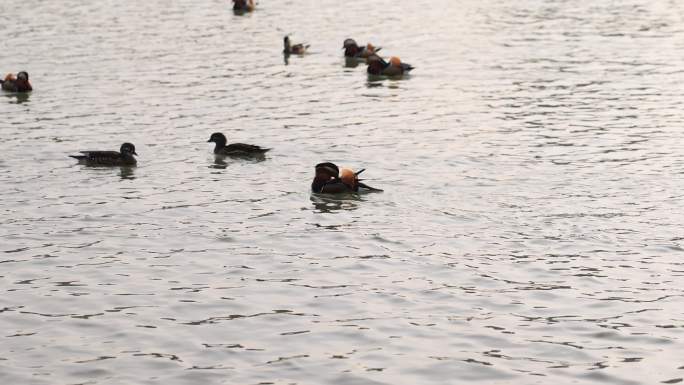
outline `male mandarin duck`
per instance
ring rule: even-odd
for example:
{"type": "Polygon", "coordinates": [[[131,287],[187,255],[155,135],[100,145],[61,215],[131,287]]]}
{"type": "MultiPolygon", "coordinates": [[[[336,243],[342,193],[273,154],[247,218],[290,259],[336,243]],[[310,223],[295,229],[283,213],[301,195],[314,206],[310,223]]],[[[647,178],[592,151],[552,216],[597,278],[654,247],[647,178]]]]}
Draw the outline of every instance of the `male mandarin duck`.
{"type": "Polygon", "coordinates": [[[396,76],[400,76],[414,69],[414,67],[406,63],[402,63],[400,59],[395,56],[390,58],[389,62],[376,55],[371,55],[367,60],[368,65],[367,72],[372,75],[396,76]]]}
{"type": "Polygon", "coordinates": [[[254,11],[255,7],[255,3],[254,0],[232,0],[234,4],[233,5],[233,9],[234,11],[245,12],[250,12],[254,11]]]}
{"type": "Polygon", "coordinates": [[[16,76],[13,74],[7,74],[4,80],[0,80],[2,90],[13,92],[27,92],[32,91],[32,87],[29,81],[29,76],[27,72],[21,70],[16,76]]]}
{"type": "Polygon", "coordinates": [[[138,163],[134,156],[136,155],[135,146],[131,143],[123,143],[120,148],[120,152],[112,151],[80,151],[81,155],[68,155],[71,157],[77,159],[81,163],[91,166],[134,166],[138,163]]]}
{"type": "Polygon", "coordinates": [[[263,148],[259,146],[247,144],[239,143],[227,144],[226,136],[218,132],[212,134],[208,141],[209,142],[215,142],[214,154],[221,156],[236,156],[240,157],[251,156],[263,156],[264,153],[270,150],[269,148],[263,148]]]}
{"type": "Polygon", "coordinates": [[[297,44],[291,44],[289,36],[285,36],[284,39],[284,48],[283,53],[287,55],[292,54],[303,55],[309,47],[311,45],[299,43],[297,44]]]}
{"type": "Polygon", "coordinates": [[[315,176],[311,186],[313,193],[329,193],[327,194],[344,193],[359,192],[361,188],[371,191],[383,191],[379,189],[371,187],[363,183],[358,179],[358,175],[365,170],[363,169],[358,172],[354,172],[353,170],[346,168],[339,169],[339,167],[333,163],[328,162],[320,163],[315,166],[315,176]]]}
{"type": "Polygon", "coordinates": [[[369,43],[364,47],[359,46],[354,39],[349,38],[344,40],[343,46],[345,57],[354,58],[365,59],[381,50],[381,47],[376,47],[369,43]]]}

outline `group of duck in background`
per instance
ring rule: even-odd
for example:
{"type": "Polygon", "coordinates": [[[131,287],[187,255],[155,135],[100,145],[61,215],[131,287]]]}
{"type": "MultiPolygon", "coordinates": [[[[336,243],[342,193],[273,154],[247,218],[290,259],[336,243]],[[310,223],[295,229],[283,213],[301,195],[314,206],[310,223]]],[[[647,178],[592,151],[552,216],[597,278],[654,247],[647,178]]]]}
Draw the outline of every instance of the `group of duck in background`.
{"type": "MultiPolygon", "coordinates": [[[[367,71],[369,75],[381,76],[398,77],[408,73],[415,68],[412,65],[402,62],[399,57],[393,56],[387,61],[376,53],[382,48],[373,46],[370,42],[364,46],[359,46],[354,39],[349,38],[344,41],[343,46],[345,57],[351,66],[357,66],[359,61],[367,63],[367,71]]],[[[289,36],[284,36],[284,52],[286,63],[289,55],[304,55],[310,45],[302,43],[292,44],[289,36]]],[[[256,7],[255,0],[233,0],[233,9],[236,14],[242,14],[254,11],[256,7]]]]}
{"type": "MultiPolygon", "coordinates": [[[[340,168],[332,162],[325,162],[315,165],[315,174],[311,187],[313,193],[333,194],[362,192],[377,192],[382,190],[367,185],[360,180],[359,176],[365,169],[355,172],[348,168],[340,168]]],[[[367,64],[367,72],[371,75],[397,77],[411,71],[414,67],[401,61],[398,57],[392,57],[387,61],[376,53],[381,50],[370,43],[360,47],[354,39],[348,38],[343,41],[344,54],[346,59],[367,64]]],[[[127,142],[121,145],[119,151],[82,151],[77,155],[68,155],[81,163],[88,166],[113,167],[132,167],[137,165],[135,145],[127,142]]],[[[262,158],[270,149],[251,144],[237,143],[228,144],[226,136],[219,132],[211,134],[208,142],[216,143],[213,152],[217,158],[231,157],[244,158],[262,158]]],[[[25,93],[33,90],[29,80],[29,74],[25,71],[21,71],[16,74],[8,74],[0,83],[2,90],[15,93],[25,93]]],[[[284,36],[284,54],[304,55],[309,46],[301,43],[295,44],[291,43],[289,36],[284,36]]],[[[233,10],[238,13],[255,11],[255,0],[233,0],[233,10]]]]}

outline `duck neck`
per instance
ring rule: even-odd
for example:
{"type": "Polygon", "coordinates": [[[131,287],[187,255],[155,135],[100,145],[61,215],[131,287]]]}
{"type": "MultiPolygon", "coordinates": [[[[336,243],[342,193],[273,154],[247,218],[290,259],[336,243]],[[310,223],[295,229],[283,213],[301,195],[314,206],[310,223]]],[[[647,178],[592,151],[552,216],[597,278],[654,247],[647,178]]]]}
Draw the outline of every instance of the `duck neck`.
{"type": "Polygon", "coordinates": [[[226,147],[226,141],[222,140],[217,140],[215,143],[215,147],[214,152],[216,153],[220,151],[224,148],[226,147]]]}

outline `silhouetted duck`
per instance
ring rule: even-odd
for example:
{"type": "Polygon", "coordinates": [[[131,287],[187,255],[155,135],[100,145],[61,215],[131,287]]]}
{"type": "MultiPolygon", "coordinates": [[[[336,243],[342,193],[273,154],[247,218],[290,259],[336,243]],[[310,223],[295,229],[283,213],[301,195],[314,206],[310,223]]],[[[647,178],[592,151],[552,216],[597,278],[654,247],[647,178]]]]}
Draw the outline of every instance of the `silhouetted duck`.
{"type": "Polygon", "coordinates": [[[212,134],[208,141],[209,142],[215,142],[214,154],[222,156],[263,156],[264,153],[270,150],[269,148],[263,148],[259,146],[247,144],[239,143],[226,144],[227,140],[223,134],[218,132],[212,134]]]}
{"type": "Polygon", "coordinates": [[[342,47],[345,51],[344,53],[345,57],[363,59],[365,59],[372,55],[381,50],[381,47],[374,47],[370,42],[364,47],[359,47],[354,39],[348,38],[343,43],[343,47],[342,47]]]}
{"type": "Polygon", "coordinates": [[[389,62],[376,55],[372,55],[367,58],[368,65],[367,72],[372,75],[396,76],[400,76],[414,69],[410,64],[402,63],[398,57],[391,57],[389,62]]]}
{"type": "Polygon", "coordinates": [[[289,36],[285,36],[284,39],[284,48],[283,53],[287,55],[291,54],[295,54],[300,55],[304,54],[309,47],[311,45],[299,43],[292,45],[289,36]]]}
{"type": "Polygon", "coordinates": [[[234,11],[243,12],[250,12],[254,11],[255,7],[255,3],[254,0],[233,0],[233,9],[234,11]]]}
{"type": "Polygon", "coordinates": [[[313,193],[326,193],[330,194],[341,193],[359,192],[361,188],[370,191],[381,191],[383,190],[371,187],[363,183],[358,179],[358,175],[366,169],[355,172],[350,169],[344,168],[340,170],[334,163],[326,162],[315,165],[315,176],[311,186],[313,193]]]}
{"type": "Polygon", "coordinates": [[[13,92],[27,92],[32,91],[32,87],[29,81],[29,76],[27,72],[21,70],[16,76],[16,78],[14,74],[7,74],[4,80],[0,80],[2,90],[13,92]]]}
{"type": "Polygon", "coordinates": [[[123,143],[120,148],[120,152],[112,151],[81,151],[81,155],[68,155],[71,157],[77,159],[81,163],[92,166],[134,166],[138,163],[133,155],[137,155],[134,144],[129,143],[123,143]]]}

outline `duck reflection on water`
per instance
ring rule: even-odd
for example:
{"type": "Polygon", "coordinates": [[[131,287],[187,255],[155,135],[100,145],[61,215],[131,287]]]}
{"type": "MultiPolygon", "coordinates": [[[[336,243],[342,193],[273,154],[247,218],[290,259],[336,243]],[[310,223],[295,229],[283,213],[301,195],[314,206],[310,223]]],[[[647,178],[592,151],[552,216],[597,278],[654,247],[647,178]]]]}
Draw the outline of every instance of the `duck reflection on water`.
{"type": "Polygon", "coordinates": [[[344,193],[332,195],[322,194],[311,194],[310,199],[314,207],[315,211],[322,213],[334,213],[340,211],[352,211],[358,209],[363,199],[362,195],[350,192],[348,193],[344,193]]]}

